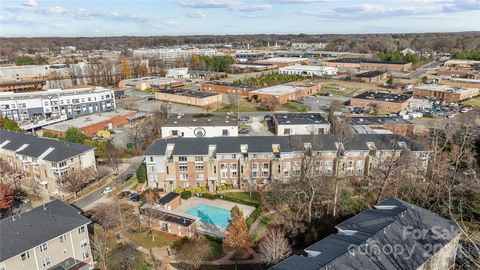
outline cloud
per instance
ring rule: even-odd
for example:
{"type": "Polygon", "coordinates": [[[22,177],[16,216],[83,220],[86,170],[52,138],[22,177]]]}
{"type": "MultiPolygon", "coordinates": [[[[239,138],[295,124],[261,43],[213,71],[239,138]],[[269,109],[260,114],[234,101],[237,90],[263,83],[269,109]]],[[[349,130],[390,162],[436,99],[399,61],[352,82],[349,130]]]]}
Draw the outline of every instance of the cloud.
{"type": "Polygon", "coordinates": [[[38,4],[37,0],[28,0],[24,2],[23,1],[22,5],[30,7],[37,7],[38,5],[38,4]]]}
{"type": "Polygon", "coordinates": [[[246,12],[264,10],[272,8],[270,4],[266,3],[254,4],[248,4],[241,0],[177,0],[177,4],[183,7],[196,8],[219,8],[228,9],[232,11],[239,11],[246,12]]]}
{"type": "Polygon", "coordinates": [[[184,13],[187,17],[192,18],[203,18],[208,17],[203,12],[199,11],[195,12],[186,12],[184,13]]]}
{"type": "Polygon", "coordinates": [[[327,2],[331,0],[271,0],[272,2],[280,4],[308,4],[312,3],[327,2]]]}

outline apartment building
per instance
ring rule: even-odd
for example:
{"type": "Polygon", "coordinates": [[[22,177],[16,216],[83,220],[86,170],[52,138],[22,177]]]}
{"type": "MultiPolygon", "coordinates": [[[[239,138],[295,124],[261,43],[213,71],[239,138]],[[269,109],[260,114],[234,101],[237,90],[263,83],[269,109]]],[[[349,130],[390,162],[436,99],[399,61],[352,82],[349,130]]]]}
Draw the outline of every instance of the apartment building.
{"type": "Polygon", "coordinates": [[[163,188],[167,193],[178,187],[198,187],[207,186],[210,191],[215,191],[215,187],[220,185],[231,184],[237,187],[252,183],[263,184],[279,181],[287,181],[291,178],[300,177],[302,173],[302,160],[307,156],[315,159],[313,167],[308,169],[320,176],[340,176],[361,177],[369,173],[370,167],[378,165],[393,155],[397,155],[407,148],[415,159],[419,171],[424,172],[428,164],[428,153],[421,145],[409,138],[391,134],[358,134],[343,143],[337,142],[334,136],[330,134],[324,135],[261,136],[202,138],[186,138],[164,139],[158,140],[148,148],[144,155],[147,169],[148,186],[155,188],[163,188]]]}
{"type": "Polygon", "coordinates": [[[54,89],[50,90],[25,93],[0,93],[0,110],[1,116],[5,116],[18,122],[23,129],[31,129],[77,117],[77,116],[86,115],[114,110],[116,107],[114,91],[112,90],[100,87],[95,88],[63,89],[54,89]]]}
{"type": "Polygon", "coordinates": [[[0,220],[0,269],[5,270],[34,269],[38,270],[43,269],[73,269],[84,270],[93,268],[94,265],[87,226],[91,221],[87,218],[81,215],[79,211],[71,206],[59,200],[55,200],[40,206],[29,211],[0,220]]]}
{"type": "Polygon", "coordinates": [[[57,194],[61,193],[60,186],[60,178],[71,172],[82,170],[96,170],[96,162],[94,152],[94,148],[80,144],[72,143],[49,138],[39,137],[23,133],[0,130],[0,159],[7,161],[10,166],[14,171],[24,175],[21,179],[21,185],[33,188],[37,188],[41,191],[57,194]]]}
{"type": "Polygon", "coordinates": [[[210,137],[233,136],[238,136],[238,119],[236,114],[209,114],[180,114],[169,117],[161,128],[161,132],[162,138],[175,137],[185,137],[189,138],[200,137],[210,137]]]}
{"type": "Polygon", "coordinates": [[[390,113],[397,113],[409,107],[412,97],[408,95],[401,95],[389,93],[377,92],[365,92],[351,98],[350,103],[351,106],[378,110],[379,112],[390,113]]]}
{"type": "Polygon", "coordinates": [[[307,256],[293,255],[268,270],[291,270],[298,269],[321,270],[346,269],[369,269],[373,270],[388,269],[435,270],[444,270],[453,269],[461,233],[459,227],[453,222],[427,210],[395,198],[391,198],[335,226],[338,232],[327,237],[304,249],[307,256]]]}

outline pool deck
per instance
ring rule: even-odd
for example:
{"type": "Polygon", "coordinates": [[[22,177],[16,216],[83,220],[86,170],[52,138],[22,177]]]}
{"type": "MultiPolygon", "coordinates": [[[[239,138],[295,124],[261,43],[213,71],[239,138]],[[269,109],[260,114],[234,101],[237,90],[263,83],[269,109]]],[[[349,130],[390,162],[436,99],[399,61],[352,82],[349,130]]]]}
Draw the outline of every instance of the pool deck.
{"type": "MultiPolygon", "coordinates": [[[[255,209],[254,207],[232,202],[227,201],[218,199],[213,200],[205,199],[197,197],[192,197],[187,200],[182,200],[181,205],[174,210],[176,211],[184,213],[191,208],[195,207],[196,205],[201,204],[207,205],[224,209],[230,211],[235,205],[238,206],[243,213],[245,219],[248,218],[255,209]]],[[[198,232],[207,234],[219,237],[225,237],[225,228],[211,224],[199,221],[199,225],[197,229],[198,232]]]]}

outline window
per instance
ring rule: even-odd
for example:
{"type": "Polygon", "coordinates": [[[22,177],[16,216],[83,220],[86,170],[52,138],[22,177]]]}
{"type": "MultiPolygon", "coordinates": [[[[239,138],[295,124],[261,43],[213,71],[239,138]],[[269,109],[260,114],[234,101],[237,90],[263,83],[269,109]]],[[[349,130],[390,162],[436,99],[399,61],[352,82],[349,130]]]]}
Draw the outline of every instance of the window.
{"type": "Polygon", "coordinates": [[[187,160],[187,156],[179,156],[179,161],[182,162],[186,162],[187,160]]]}
{"type": "Polygon", "coordinates": [[[357,172],[356,174],[359,176],[363,176],[364,174],[364,164],[363,160],[357,160],[356,164],[356,168],[357,172]]]}
{"type": "Polygon", "coordinates": [[[283,173],[284,177],[288,177],[290,174],[290,166],[291,168],[290,164],[291,166],[290,162],[284,162],[283,165],[283,173]]]}
{"type": "Polygon", "coordinates": [[[232,178],[236,178],[237,176],[237,164],[235,163],[230,163],[230,173],[232,178]]]}
{"type": "Polygon", "coordinates": [[[48,247],[47,243],[42,243],[44,244],[40,245],[40,251],[43,252],[47,250],[48,248],[48,247]]]}
{"type": "Polygon", "coordinates": [[[329,160],[325,162],[326,172],[326,174],[330,176],[331,174],[332,176],[332,161],[329,160]]]}
{"type": "Polygon", "coordinates": [[[204,174],[202,173],[196,173],[195,176],[195,180],[200,181],[204,180],[204,174]]]}
{"type": "Polygon", "coordinates": [[[323,167],[322,161],[316,161],[315,168],[316,175],[318,176],[322,175],[323,167]]]}
{"type": "Polygon", "coordinates": [[[203,163],[199,164],[195,164],[195,171],[198,172],[203,172],[204,168],[203,163]]]}
{"type": "Polygon", "coordinates": [[[150,157],[150,162],[153,162],[153,157],[150,157]]]}
{"type": "Polygon", "coordinates": [[[222,136],[228,136],[228,130],[227,129],[223,129],[222,132],[222,136]]]}
{"type": "Polygon", "coordinates": [[[203,156],[195,156],[195,162],[203,162],[203,156]]]}
{"type": "Polygon", "coordinates": [[[293,175],[295,176],[299,176],[300,174],[300,161],[295,161],[294,164],[293,171],[293,175]]]}
{"type": "Polygon", "coordinates": [[[85,233],[85,226],[83,226],[78,229],[79,234],[85,233]]]}
{"type": "Polygon", "coordinates": [[[86,252],[82,252],[82,255],[83,259],[88,259],[90,257],[90,253],[88,251],[86,252]]]}
{"type": "Polygon", "coordinates": [[[267,162],[263,162],[262,165],[262,177],[265,178],[269,176],[269,163],[267,162]]]}
{"type": "Polygon", "coordinates": [[[172,136],[178,136],[178,130],[172,130],[171,133],[172,136]]]}
{"type": "Polygon", "coordinates": [[[43,268],[44,267],[45,267],[49,265],[50,265],[51,261],[50,262],[50,257],[46,258],[45,257],[42,261],[43,268]]]}
{"type": "Polygon", "coordinates": [[[259,167],[258,169],[258,164],[259,163],[255,162],[253,163],[252,164],[252,178],[258,178],[258,173],[259,167]]]}
{"type": "Polygon", "coordinates": [[[232,154],[232,159],[236,159],[237,158],[236,154],[232,154]]]}
{"type": "Polygon", "coordinates": [[[228,177],[227,164],[228,163],[222,163],[220,164],[221,178],[226,178],[228,177]]]}
{"type": "Polygon", "coordinates": [[[189,180],[188,179],[188,174],[180,174],[180,180],[185,181],[189,180]]]}
{"type": "Polygon", "coordinates": [[[216,175],[217,172],[217,167],[218,166],[214,165],[213,170],[216,175]]]}
{"type": "Polygon", "coordinates": [[[258,155],[257,154],[253,154],[253,158],[256,158],[254,159],[258,158],[258,155]]]}
{"type": "Polygon", "coordinates": [[[185,164],[181,164],[180,166],[179,164],[179,171],[182,172],[187,172],[188,168],[189,167],[185,164]]]}
{"type": "Polygon", "coordinates": [[[30,257],[28,250],[27,252],[22,253],[21,256],[21,260],[24,261],[28,260],[30,257]]]}
{"type": "Polygon", "coordinates": [[[83,239],[82,241],[81,239],[80,245],[81,247],[85,247],[88,246],[88,240],[83,239]]]}
{"type": "Polygon", "coordinates": [[[61,235],[59,238],[60,243],[64,243],[66,240],[66,235],[61,235]]]}

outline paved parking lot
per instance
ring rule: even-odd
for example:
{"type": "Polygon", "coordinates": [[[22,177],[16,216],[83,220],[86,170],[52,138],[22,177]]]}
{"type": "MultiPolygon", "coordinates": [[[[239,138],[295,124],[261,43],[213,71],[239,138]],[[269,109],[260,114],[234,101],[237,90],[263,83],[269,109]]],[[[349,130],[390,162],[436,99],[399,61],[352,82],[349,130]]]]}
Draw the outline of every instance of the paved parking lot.
{"type": "Polygon", "coordinates": [[[267,124],[263,119],[264,116],[250,116],[249,122],[245,124],[250,128],[250,133],[246,136],[269,136],[274,135],[273,133],[269,131],[267,124]]]}
{"type": "Polygon", "coordinates": [[[302,103],[310,107],[311,111],[323,111],[325,112],[329,110],[330,105],[332,101],[337,100],[343,103],[349,100],[349,98],[347,97],[335,95],[333,96],[309,96],[303,99],[302,103]]]}

